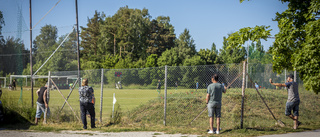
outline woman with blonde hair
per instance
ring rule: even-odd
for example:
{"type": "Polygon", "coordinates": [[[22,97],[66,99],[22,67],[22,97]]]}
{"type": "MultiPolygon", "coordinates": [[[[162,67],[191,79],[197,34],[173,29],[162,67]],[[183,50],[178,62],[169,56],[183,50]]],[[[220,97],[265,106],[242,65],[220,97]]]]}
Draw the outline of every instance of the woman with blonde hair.
{"type": "Polygon", "coordinates": [[[95,116],[94,101],[93,103],[94,97],[94,91],[92,87],[88,86],[88,79],[83,79],[81,86],[79,89],[80,107],[81,113],[81,117],[84,129],[87,129],[87,123],[86,116],[86,112],[89,112],[91,121],[91,128],[95,128],[95,116]]]}

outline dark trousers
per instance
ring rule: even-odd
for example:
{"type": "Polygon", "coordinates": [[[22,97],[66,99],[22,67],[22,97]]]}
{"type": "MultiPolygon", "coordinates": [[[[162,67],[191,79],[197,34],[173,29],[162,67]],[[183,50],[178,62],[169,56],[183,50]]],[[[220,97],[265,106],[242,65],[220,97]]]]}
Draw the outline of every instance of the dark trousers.
{"type": "Polygon", "coordinates": [[[80,102],[81,117],[83,125],[85,125],[82,127],[86,129],[87,127],[86,111],[87,112],[89,112],[91,120],[91,128],[94,128],[95,126],[95,115],[94,104],[92,103],[84,103],[80,102]]]}

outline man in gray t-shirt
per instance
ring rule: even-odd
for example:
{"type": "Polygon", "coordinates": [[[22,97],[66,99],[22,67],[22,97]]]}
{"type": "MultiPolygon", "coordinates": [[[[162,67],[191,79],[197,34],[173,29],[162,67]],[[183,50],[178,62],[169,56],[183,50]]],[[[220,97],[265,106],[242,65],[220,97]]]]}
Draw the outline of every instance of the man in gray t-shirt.
{"type": "Polygon", "coordinates": [[[227,92],[226,91],[226,87],[219,83],[218,82],[218,76],[219,75],[215,74],[211,77],[212,83],[208,86],[207,91],[206,101],[208,109],[208,114],[210,118],[209,121],[210,125],[210,129],[208,133],[214,133],[219,134],[220,128],[221,107],[222,92],[223,93],[227,92]],[[217,128],[215,132],[213,130],[213,126],[214,120],[213,122],[214,113],[216,116],[217,124],[217,128]]]}
{"type": "Polygon", "coordinates": [[[285,115],[289,117],[294,120],[294,129],[297,129],[301,122],[298,121],[299,111],[300,97],[299,99],[298,85],[297,83],[293,81],[294,75],[290,74],[287,78],[287,82],[283,84],[284,83],[273,83],[271,77],[269,81],[272,85],[274,85],[280,87],[287,87],[288,95],[287,103],[286,104],[285,115]],[[293,111],[293,115],[292,116],[291,111],[293,111]]]}

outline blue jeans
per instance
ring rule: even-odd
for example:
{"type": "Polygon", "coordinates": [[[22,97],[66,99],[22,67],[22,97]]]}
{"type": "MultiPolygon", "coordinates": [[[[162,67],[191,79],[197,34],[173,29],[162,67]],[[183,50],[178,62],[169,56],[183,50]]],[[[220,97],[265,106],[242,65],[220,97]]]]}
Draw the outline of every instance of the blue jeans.
{"type": "MultiPolygon", "coordinates": [[[[36,118],[41,118],[41,114],[45,112],[45,104],[44,104],[37,102],[35,103],[37,103],[36,118]]],[[[47,115],[48,117],[50,114],[50,110],[48,106],[47,115]]]]}
{"type": "Polygon", "coordinates": [[[293,116],[299,116],[299,108],[300,100],[296,100],[298,101],[291,102],[287,102],[286,104],[285,115],[287,116],[291,115],[291,111],[293,110],[293,116]]]}

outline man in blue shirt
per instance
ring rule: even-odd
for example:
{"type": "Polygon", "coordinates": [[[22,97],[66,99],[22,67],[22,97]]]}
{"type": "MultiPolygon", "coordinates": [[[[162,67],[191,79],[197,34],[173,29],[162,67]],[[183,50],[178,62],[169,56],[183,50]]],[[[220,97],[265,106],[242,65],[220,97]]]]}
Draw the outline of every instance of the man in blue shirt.
{"type": "Polygon", "coordinates": [[[271,78],[270,77],[269,82],[273,85],[280,87],[287,87],[288,95],[287,103],[286,104],[285,115],[293,119],[294,123],[294,129],[297,129],[301,122],[298,121],[299,111],[299,105],[300,101],[298,89],[298,84],[292,80],[294,79],[294,74],[289,74],[287,78],[287,82],[283,84],[284,83],[273,83],[271,78]],[[293,111],[293,115],[292,116],[291,111],[293,111]]]}
{"type": "Polygon", "coordinates": [[[258,89],[259,89],[259,84],[258,86],[257,82],[255,82],[255,88],[258,89]]]}
{"type": "Polygon", "coordinates": [[[199,87],[199,84],[197,80],[196,85],[196,92],[199,87]]]}
{"type": "Polygon", "coordinates": [[[218,82],[218,74],[214,74],[211,79],[212,81],[212,83],[208,86],[207,91],[206,101],[208,109],[208,116],[210,117],[209,121],[210,125],[210,129],[208,133],[214,133],[219,134],[220,128],[221,107],[222,92],[223,93],[225,93],[227,88],[218,82]],[[213,118],[215,114],[216,116],[217,124],[217,128],[215,132],[213,130],[213,125],[214,121],[213,118]]]}

